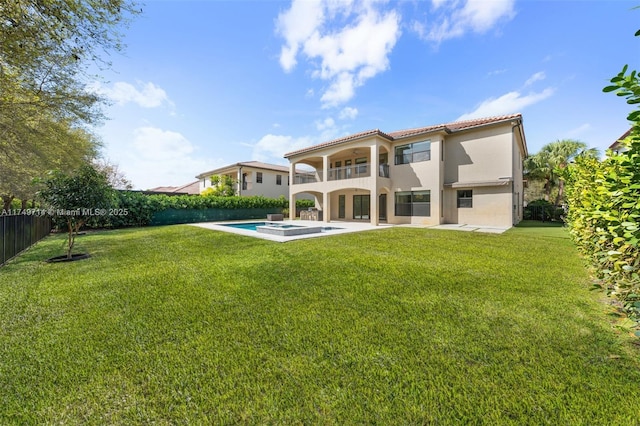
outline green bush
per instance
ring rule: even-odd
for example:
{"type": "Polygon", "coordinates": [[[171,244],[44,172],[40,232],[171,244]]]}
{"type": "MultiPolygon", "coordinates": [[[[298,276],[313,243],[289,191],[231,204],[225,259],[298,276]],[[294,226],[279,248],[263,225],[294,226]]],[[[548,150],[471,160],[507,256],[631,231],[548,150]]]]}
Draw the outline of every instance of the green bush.
{"type": "MultiPolygon", "coordinates": [[[[639,246],[640,238],[640,109],[636,109],[626,117],[633,123],[629,137],[622,142],[622,152],[616,153],[609,151],[607,158],[602,161],[584,157],[576,159],[576,162],[565,170],[565,179],[568,184],[567,198],[570,207],[568,217],[571,235],[586,258],[590,260],[609,293],[619,298],[630,315],[640,321],[640,250],[639,246]]],[[[640,104],[640,80],[635,70],[628,74],[626,65],[619,74],[611,80],[612,85],[605,88],[604,92],[614,92],[619,96],[627,98],[627,103],[635,106],[640,104]]]]}
{"type": "Polygon", "coordinates": [[[288,201],[284,196],[276,199],[259,196],[244,197],[236,196],[214,196],[186,195],[170,196],[162,194],[148,195],[140,192],[130,191],[118,191],[114,204],[108,211],[106,215],[92,217],[86,226],[92,228],[115,228],[145,226],[150,224],[155,213],[167,210],[206,210],[210,209],[233,210],[288,208],[288,201]]]}
{"type": "Polygon", "coordinates": [[[543,199],[530,201],[524,209],[524,219],[527,220],[552,221],[564,221],[565,210],[561,207],[557,207],[552,203],[543,199]]]}

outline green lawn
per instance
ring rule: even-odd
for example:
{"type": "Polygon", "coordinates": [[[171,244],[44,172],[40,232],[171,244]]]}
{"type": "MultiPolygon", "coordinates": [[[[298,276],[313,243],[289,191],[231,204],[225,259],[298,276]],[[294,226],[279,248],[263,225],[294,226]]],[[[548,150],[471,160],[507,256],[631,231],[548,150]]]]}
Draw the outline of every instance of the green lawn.
{"type": "Polygon", "coordinates": [[[630,343],[628,335],[613,328],[600,293],[590,291],[590,280],[564,228],[521,227],[500,235],[408,228],[393,228],[279,244],[185,225],[92,233],[78,238],[77,246],[92,253],[91,259],[65,264],[46,264],[42,260],[62,253],[63,236],[49,237],[0,270],[0,424],[395,424],[565,424],[613,425],[637,424],[640,395],[640,356],[630,343]]]}

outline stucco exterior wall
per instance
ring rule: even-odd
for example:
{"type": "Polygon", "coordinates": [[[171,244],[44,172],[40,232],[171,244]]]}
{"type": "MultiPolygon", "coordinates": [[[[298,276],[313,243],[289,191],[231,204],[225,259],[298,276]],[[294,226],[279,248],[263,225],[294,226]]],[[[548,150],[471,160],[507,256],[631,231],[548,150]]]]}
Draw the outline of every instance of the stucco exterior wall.
{"type": "Polygon", "coordinates": [[[509,123],[505,125],[454,134],[446,137],[445,144],[445,162],[444,179],[445,183],[462,182],[472,182],[494,180],[506,177],[512,177],[512,142],[511,127],[509,123]]]}
{"type": "Polygon", "coordinates": [[[247,189],[243,189],[241,195],[246,196],[251,196],[260,195],[269,198],[277,198],[281,196],[288,197],[289,193],[288,178],[288,174],[286,173],[266,170],[254,169],[243,167],[242,173],[247,173],[247,180],[248,182],[247,189]],[[262,183],[257,183],[257,173],[262,173],[262,183]],[[276,185],[276,176],[281,175],[281,185],[276,185]]]}
{"type": "Polygon", "coordinates": [[[444,189],[444,195],[445,200],[444,207],[444,223],[477,225],[501,227],[512,227],[512,218],[510,208],[512,201],[511,184],[498,187],[482,187],[468,188],[472,190],[472,208],[457,208],[457,193],[458,189],[444,189]]]}
{"type": "MultiPolygon", "coordinates": [[[[241,169],[241,174],[246,174],[247,189],[241,189],[243,184],[239,181],[236,185],[236,194],[244,196],[254,196],[258,195],[270,198],[279,198],[281,195],[288,199],[289,193],[289,174],[285,172],[251,168],[246,166],[241,169]],[[262,183],[257,183],[257,173],[262,172],[262,183]],[[281,185],[276,185],[276,176],[281,175],[281,185]]],[[[200,192],[211,187],[210,178],[212,177],[208,176],[200,179],[200,192]]],[[[238,181],[238,168],[219,174],[230,176],[234,181],[238,181]]]]}

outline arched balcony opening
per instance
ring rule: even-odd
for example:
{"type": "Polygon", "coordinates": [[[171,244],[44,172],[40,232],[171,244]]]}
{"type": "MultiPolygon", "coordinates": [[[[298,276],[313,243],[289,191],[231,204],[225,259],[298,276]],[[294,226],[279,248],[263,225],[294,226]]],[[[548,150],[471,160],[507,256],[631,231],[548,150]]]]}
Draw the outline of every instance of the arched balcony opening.
{"type": "Polygon", "coordinates": [[[294,168],[295,172],[293,178],[293,184],[300,184],[322,182],[323,180],[323,157],[309,157],[294,163],[294,168]]]}

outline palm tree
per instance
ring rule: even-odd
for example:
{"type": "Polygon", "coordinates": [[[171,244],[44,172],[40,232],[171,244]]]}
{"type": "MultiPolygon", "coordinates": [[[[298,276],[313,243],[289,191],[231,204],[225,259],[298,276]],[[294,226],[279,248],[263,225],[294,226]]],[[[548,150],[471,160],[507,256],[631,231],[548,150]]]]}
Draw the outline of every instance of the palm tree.
{"type": "Polygon", "coordinates": [[[555,202],[555,206],[559,206],[563,200],[564,188],[564,181],[560,176],[563,169],[574,159],[579,156],[586,156],[596,158],[600,155],[596,148],[588,148],[585,143],[577,140],[569,139],[564,139],[547,144],[541,148],[539,152],[527,158],[524,165],[525,169],[525,175],[528,179],[535,180],[540,180],[544,182],[545,198],[548,201],[550,197],[552,187],[557,186],[558,190],[555,202]]]}

